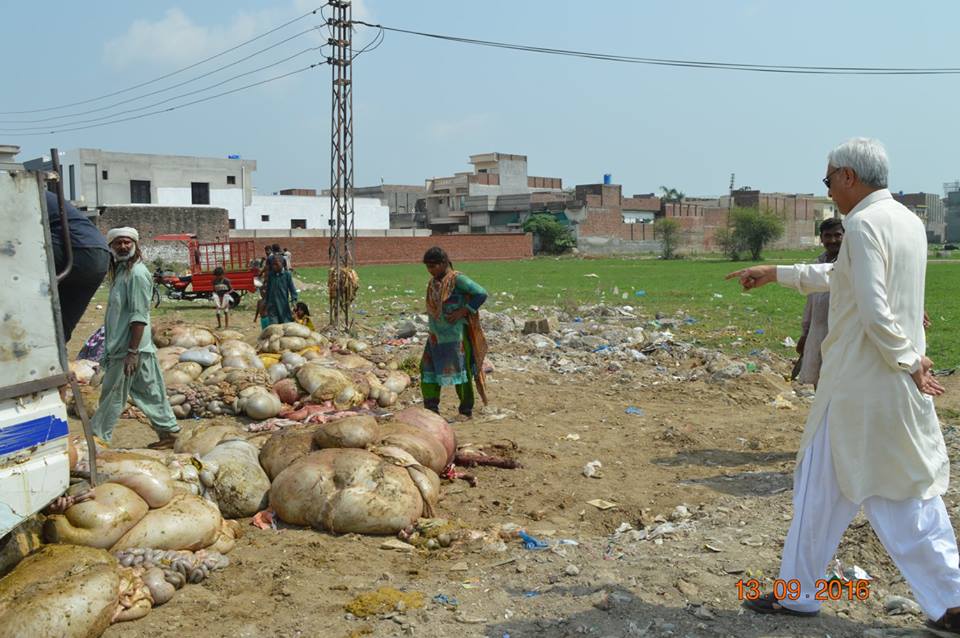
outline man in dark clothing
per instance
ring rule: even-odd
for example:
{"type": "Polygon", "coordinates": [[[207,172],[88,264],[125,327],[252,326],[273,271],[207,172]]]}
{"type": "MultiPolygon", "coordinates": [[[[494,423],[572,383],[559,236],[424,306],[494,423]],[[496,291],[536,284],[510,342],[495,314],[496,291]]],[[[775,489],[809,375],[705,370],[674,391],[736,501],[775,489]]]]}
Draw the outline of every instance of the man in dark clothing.
{"type": "MultiPolygon", "coordinates": [[[[65,341],[69,342],[73,331],[108,271],[110,263],[110,254],[104,237],[90,220],[67,201],[66,206],[70,239],[73,251],[73,266],[68,276],[58,283],[58,290],[61,318],[65,341]]],[[[66,265],[66,253],[57,195],[46,191],[46,202],[56,270],[60,273],[66,265]]]]}

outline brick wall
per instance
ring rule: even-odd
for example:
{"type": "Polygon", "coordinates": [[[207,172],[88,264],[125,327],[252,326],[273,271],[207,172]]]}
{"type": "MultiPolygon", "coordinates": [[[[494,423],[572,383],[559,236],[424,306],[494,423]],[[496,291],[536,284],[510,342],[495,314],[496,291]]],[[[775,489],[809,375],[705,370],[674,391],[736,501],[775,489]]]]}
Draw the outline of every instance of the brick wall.
{"type": "MultiPolygon", "coordinates": [[[[355,241],[355,257],[357,265],[412,263],[420,263],[426,250],[434,246],[439,246],[447,252],[454,263],[466,261],[509,260],[532,258],[533,254],[532,234],[466,234],[438,235],[427,237],[358,237],[355,241]]],[[[329,239],[320,237],[256,237],[256,254],[263,255],[264,246],[276,243],[292,252],[294,268],[305,266],[327,266],[329,262],[328,251],[329,239]]]]}
{"type": "Polygon", "coordinates": [[[632,241],[653,240],[653,225],[636,223],[628,224],[623,222],[623,216],[620,209],[604,209],[588,209],[586,219],[577,226],[578,237],[582,238],[593,237],[606,237],[632,241]]]}
{"type": "Polygon", "coordinates": [[[98,227],[105,236],[109,228],[129,226],[138,230],[141,241],[141,249],[148,262],[159,257],[167,262],[188,263],[187,247],[178,242],[155,242],[152,238],[156,235],[178,233],[195,233],[200,241],[226,241],[229,237],[229,221],[227,209],[212,207],[139,206],[107,206],[95,220],[98,227]]]}

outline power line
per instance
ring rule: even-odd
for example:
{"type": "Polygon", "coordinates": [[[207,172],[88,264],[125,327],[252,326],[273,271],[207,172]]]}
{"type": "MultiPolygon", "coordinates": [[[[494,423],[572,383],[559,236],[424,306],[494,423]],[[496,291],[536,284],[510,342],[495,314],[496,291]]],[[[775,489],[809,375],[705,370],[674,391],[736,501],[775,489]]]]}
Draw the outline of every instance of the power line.
{"type": "MultiPolygon", "coordinates": [[[[167,87],[100,107],[83,111],[68,114],[25,120],[0,120],[0,124],[27,124],[66,119],[104,111],[178,88],[215,74],[253,58],[304,35],[318,30],[320,26],[314,26],[269,46],[259,50],[235,61],[221,66],[202,74],[167,87]]],[[[300,55],[305,52],[321,49],[320,46],[306,49],[295,55],[300,55]]],[[[240,77],[247,74],[236,75],[233,79],[240,77]]],[[[44,128],[42,127],[25,127],[29,128],[44,128]]]]}
{"type": "Polygon", "coordinates": [[[70,127],[35,133],[20,133],[21,136],[36,136],[60,133],[101,127],[113,124],[140,119],[159,114],[166,113],[235,93],[244,90],[265,84],[298,74],[328,63],[327,61],[319,62],[279,75],[213,95],[151,112],[101,123],[75,127],[70,127]]]}
{"type": "Polygon", "coordinates": [[[385,31],[381,27],[378,31],[375,37],[365,46],[353,54],[352,59],[354,59],[363,53],[377,49],[383,44],[385,31]]]}
{"type": "Polygon", "coordinates": [[[189,65],[157,77],[129,87],[96,97],[70,103],[44,108],[15,111],[0,111],[0,115],[20,115],[53,111],[94,102],[131,91],[168,78],[196,67],[227,54],[284,28],[317,13],[322,7],[318,7],[254,37],[234,46],[189,65]]]}
{"type": "Polygon", "coordinates": [[[960,67],[927,68],[923,67],[845,67],[790,65],[774,65],[660,58],[629,56],[533,46],[439,34],[392,27],[356,20],[352,23],[399,33],[466,44],[544,54],[566,56],[605,61],[657,66],[695,68],[719,70],[814,75],[858,75],[862,76],[879,75],[945,75],[960,74],[960,67]]]}
{"type": "MultiPolygon", "coordinates": [[[[205,87],[170,97],[163,100],[142,106],[117,112],[94,118],[69,122],[58,123],[50,126],[72,126],[112,119],[118,116],[141,111],[210,90],[236,80],[282,64],[306,53],[322,49],[325,45],[308,48],[285,58],[249,71],[241,73],[216,83],[205,87]]],[[[49,126],[29,126],[14,128],[0,128],[0,133],[10,133],[27,132],[47,129],[49,126]]]]}

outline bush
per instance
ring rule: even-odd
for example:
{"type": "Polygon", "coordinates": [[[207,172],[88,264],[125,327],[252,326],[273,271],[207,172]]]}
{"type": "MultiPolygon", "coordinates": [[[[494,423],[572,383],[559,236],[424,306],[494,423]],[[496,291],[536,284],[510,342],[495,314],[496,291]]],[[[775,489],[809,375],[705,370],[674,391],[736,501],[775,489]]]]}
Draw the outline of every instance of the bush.
{"type": "Polygon", "coordinates": [[[723,255],[733,261],[739,261],[744,247],[735,233],[728,227],[718,229],[715,234],[714,240],[723,255]]]}
{"type": "Polygon", "coordinates": [[[752,260],[757,261],[761,259],[762,250],[766,245],[779,239],[784,234],[784,223],[777,215],[768,210],[761,210],[754,208],[734,208],[730,214],[730,220],[732,227],[732,234],[737,243],[738,249],[749,250],[752,260]]]}
{"type": "Polygon", "coordinates": [[[524,232],[536,234],[540,241],[540,252],[552,254],[561,254],[569,251],[577,244],[570,228],[560,223],[550,213],[535,213],[525,220],[522,227],[524,232]]]}
{"type": "Polygon", "coordinates": [[[662,244],[661,258],[665,259],[671,259],[675,258],[675,251],[679,243],[681,227],[678,221],[666,217],[655,222],[654,227],[654,236],[660,240],[662,244]]]}

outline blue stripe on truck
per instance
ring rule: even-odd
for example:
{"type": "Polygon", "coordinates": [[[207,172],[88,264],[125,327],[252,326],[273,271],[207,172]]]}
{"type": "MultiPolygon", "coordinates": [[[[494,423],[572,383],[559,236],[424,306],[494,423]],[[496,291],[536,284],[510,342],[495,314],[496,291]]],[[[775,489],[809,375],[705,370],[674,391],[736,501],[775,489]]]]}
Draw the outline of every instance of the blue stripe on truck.
{"type": "Polygon", "coordinates": [[[0,429],[0,456],[5,456],[23,449],[41,445],[51,440],[68,435],[68,423],[54,415],[48,415],[42,417],[11,425],[0,429]]]}

